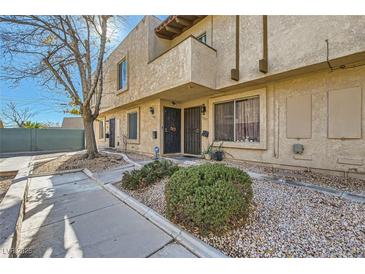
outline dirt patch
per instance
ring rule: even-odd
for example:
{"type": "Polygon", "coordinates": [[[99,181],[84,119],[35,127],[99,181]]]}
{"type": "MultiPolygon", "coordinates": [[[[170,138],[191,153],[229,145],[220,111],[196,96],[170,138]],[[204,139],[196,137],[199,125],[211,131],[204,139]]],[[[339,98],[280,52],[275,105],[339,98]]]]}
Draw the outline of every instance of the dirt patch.
{"type": "Polygon", "coordinates": [[[263,174],[274,177],[278,179],[282,179],[299,182],[298,181],[310,183],[321,186],[327,187],[331,187],[339,190],[362,194],[365,195],[365,180],[358,179],[354,178],[347,178],[322,174],[312,171],[308,170],[293,170],[277,168],[273,168],[242,161],[225,160],[224,162],[231,166],[237,167],[244,171],[249,171],[263,174]]]}
{"type": "Polygon", "coordinates": [[[61,152],[57,153],[48,153],[36,155],[33,156],[33,160],[39,161],[42,160],[47,160],[51,158],[54,158],[59,157],[65,155],[78,154],[76,153],[70,153],[64,152],[61,152]]]}
{"type": "Polygon", "coordinates": [[[0,204],[1,202],[5,196],[7,192],[7,191],[12,183],[13,176],[0,176],[0,204]]]}
{"type": "Polygon", "coordinates": [[[44,161],[39,162],[35,163],[32,174],[36,175],[48,173],[53,173],[58,171],[69,170],[74,169],[87,168],[93,172],[96,172],[127,164],[121,156],[113,155],[107,155],[99,154],[96,158],[92,159],[85,159],[82,154],[77,154],[75,155],[64,155],[55,159],[44,161]]]}
{"type": "Polygon", "coordinates": [[[136,162],[140,161],[144,161],[151,160],[152,158],[152,157],[145,154],[136,153],[128,152],[130,153],[126,153],[127,157],[131,160],[136,162]]]}

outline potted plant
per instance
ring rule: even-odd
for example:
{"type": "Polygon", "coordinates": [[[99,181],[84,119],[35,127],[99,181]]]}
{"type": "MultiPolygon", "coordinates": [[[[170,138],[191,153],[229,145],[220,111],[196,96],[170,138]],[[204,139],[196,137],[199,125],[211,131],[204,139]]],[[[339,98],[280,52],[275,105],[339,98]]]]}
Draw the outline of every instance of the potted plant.
{"type": "Polygon", "coordinates": [[[212,144],[210,144],[204,152],[203,150],[203,155],[204,159],[209,160],[211,160],[212,156],[212,144]]]}
{"type": "Polygon", "coordinates": [[[221,142],[217,149],[214,152],[214,159],[217,161],[222,161],[223,159],[224,151],[222,149],[223,142],[221,142]]]}

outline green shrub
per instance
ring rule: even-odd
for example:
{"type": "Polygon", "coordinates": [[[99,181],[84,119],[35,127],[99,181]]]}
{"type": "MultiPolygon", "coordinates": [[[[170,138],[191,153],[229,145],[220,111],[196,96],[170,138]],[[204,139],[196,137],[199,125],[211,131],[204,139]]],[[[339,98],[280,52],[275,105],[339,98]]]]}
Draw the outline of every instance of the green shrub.
{"type": "Polygon", "coordinates": [[[122,181],[122,186],[127,189],[133,190],[142,188],[152,184],[163,178],[167,176],[171,176],[174,172],[178,170],[178,166],[170,161],[166,160],[158,160],[160,161],[155,161],[147,164],[143,166],[140,170],[134,170],[130,172],[126,172],[123,176],[122,181]]]}
{"type": "Polygon", "coordinates": [[[250,203],[253,196],[250,177],[244,172],[236,168],[226,166],[222,164],[205,164],[178,170],[171,176],[166,186],[165,193],[167,205],[166,211],[169,218],[186,225],[199,228],[201,232],[211,231],[216,232],[242,221],[247,217],[250,203]]]}

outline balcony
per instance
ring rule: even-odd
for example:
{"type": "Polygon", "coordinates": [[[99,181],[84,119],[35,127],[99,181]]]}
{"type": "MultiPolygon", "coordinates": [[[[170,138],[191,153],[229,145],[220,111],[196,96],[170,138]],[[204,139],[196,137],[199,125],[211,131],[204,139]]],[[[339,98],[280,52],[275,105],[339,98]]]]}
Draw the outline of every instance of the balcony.
{"type": "Polygon", "coordinates": [[[215,89],[216,65],[216,50],[205,44],[199,41],[194,36],[190,36],[175,46],[169,49],[153,59],[148,64],[148,69],[150,77],[146,80],[150,95],[182,86],[186,84],[195,84],[206,89],[215,89]]]}

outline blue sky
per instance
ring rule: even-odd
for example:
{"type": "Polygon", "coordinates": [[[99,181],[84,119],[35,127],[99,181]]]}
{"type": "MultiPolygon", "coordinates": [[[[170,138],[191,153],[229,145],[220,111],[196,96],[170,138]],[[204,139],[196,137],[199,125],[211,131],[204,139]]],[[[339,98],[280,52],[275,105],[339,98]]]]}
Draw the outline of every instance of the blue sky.
{"type": "MultiPolygon", "coordinates": [[[[4,81],[0,81],[0,111],[7,103],[12,102],[16,103],[19,108],[24,108],[28,107],[36,113],[32,120],[39,122],[50,122],[61,123],[64,118],[72,115],[63,113],[63,104],[68,102],[62,91],[50,91],[46,88],[39,85],[36,80],[26,79],[21,82],[18,86],[14,87],[9,83],[4,81]]],[[[126,20],[125,24],[119,31],[115,40],[118,41],[112,46],[117,46],[134,27],[139,23],[143,16],[125,16],[126,20]]],[[[0,67],[2,66],[3,62],[0,57],[0,67]]],[[[167,16],[158,16],[159,18],[163,19],[167,16]]],[[[0,112],[0,118],[1,116],[1,111],[0,112]]]]}

